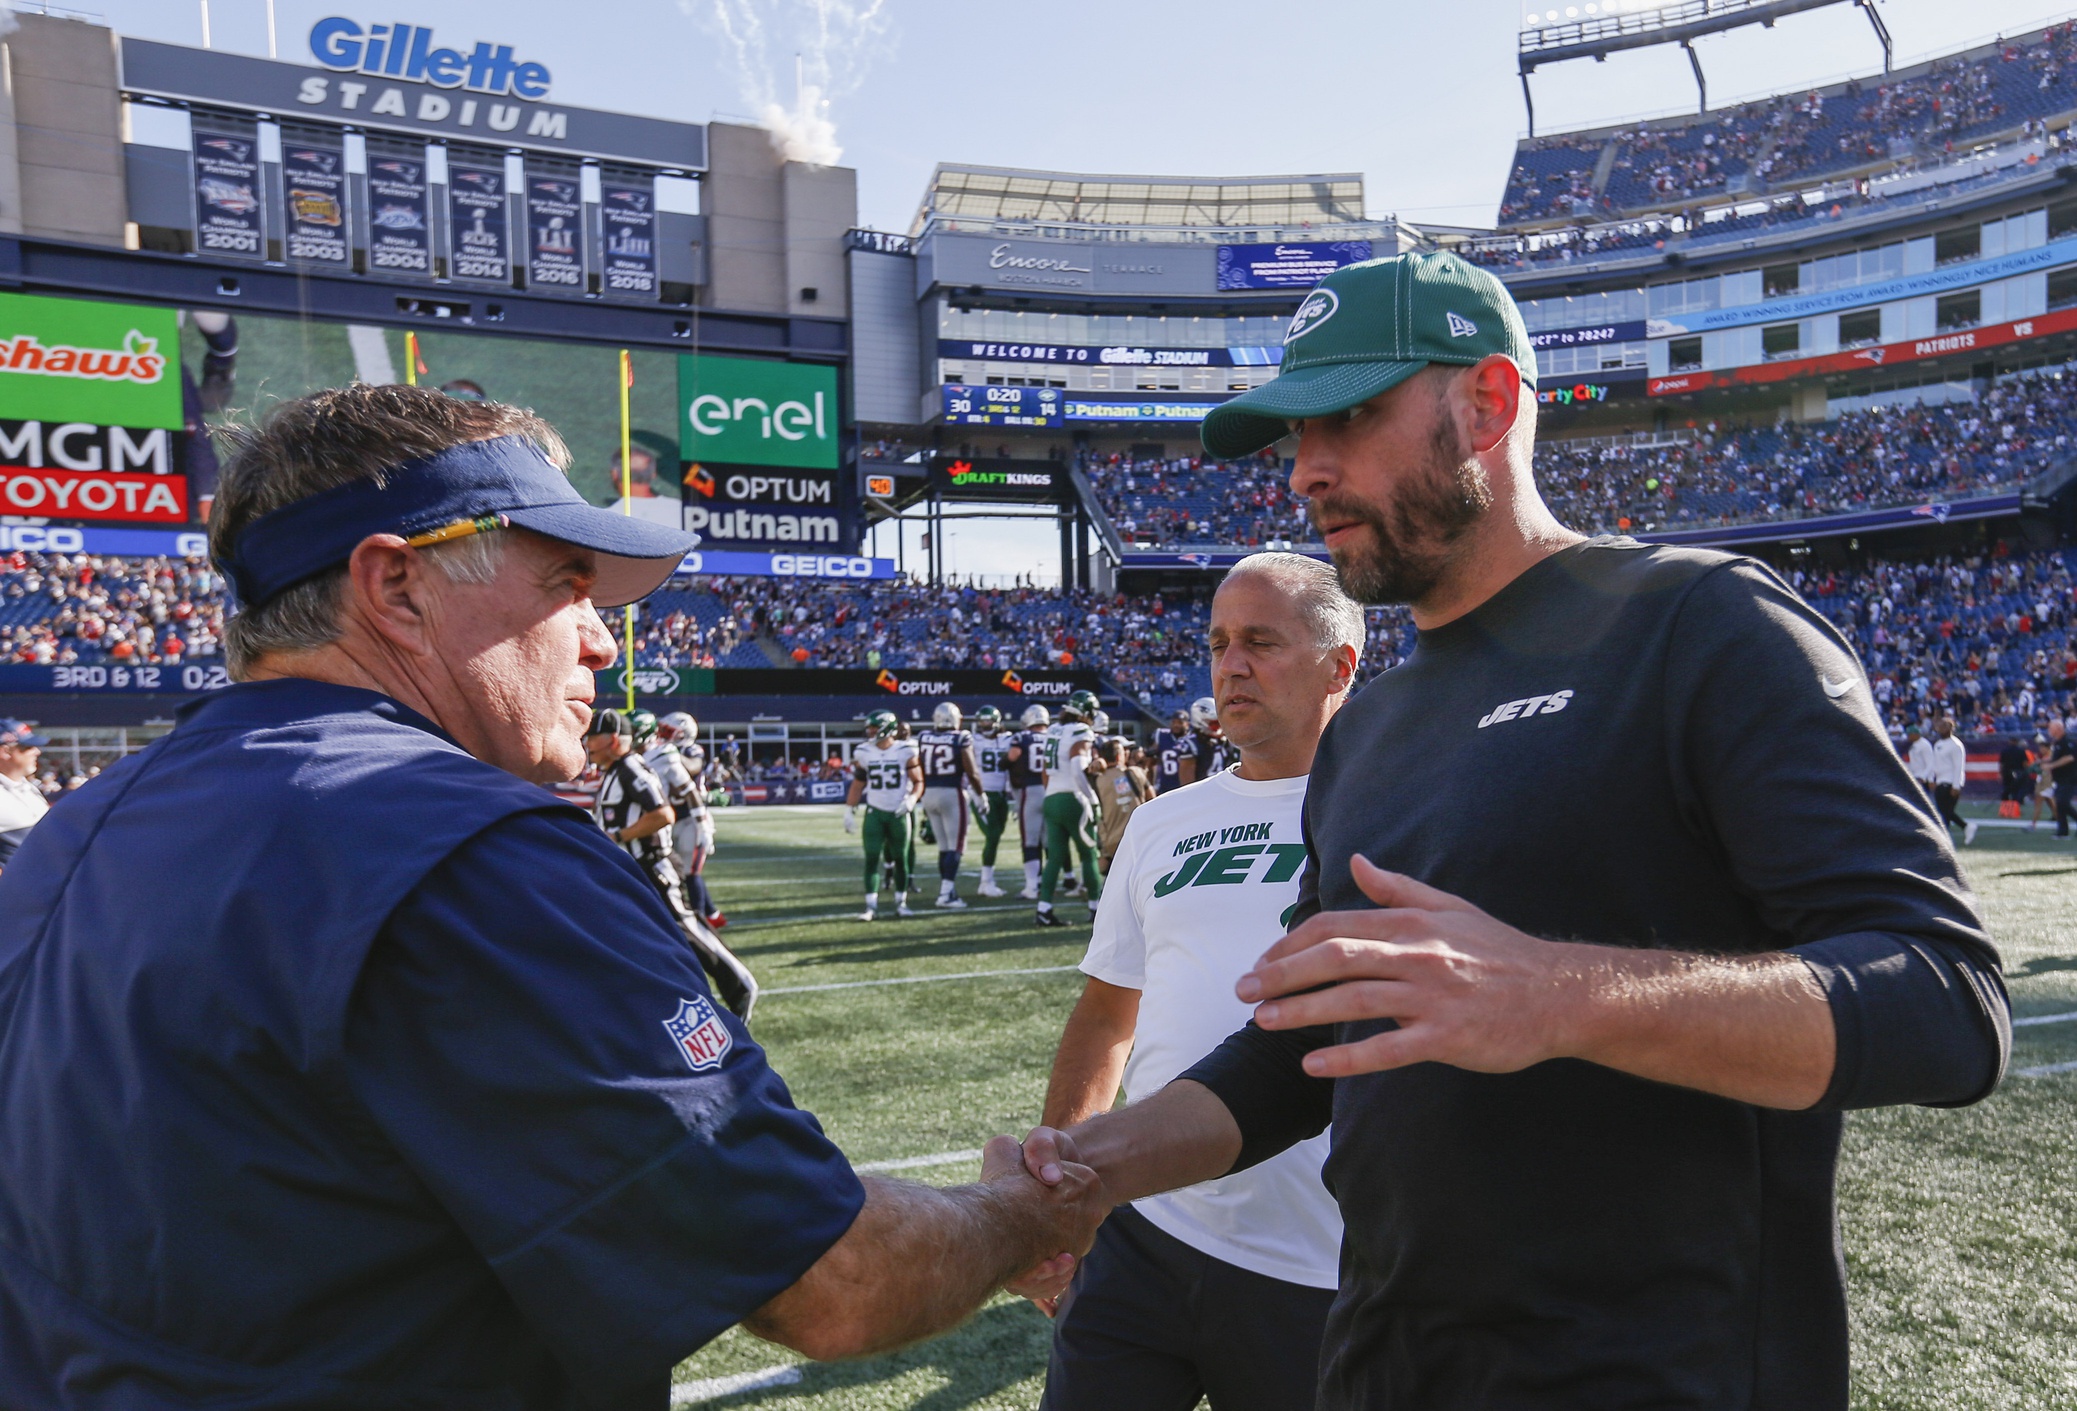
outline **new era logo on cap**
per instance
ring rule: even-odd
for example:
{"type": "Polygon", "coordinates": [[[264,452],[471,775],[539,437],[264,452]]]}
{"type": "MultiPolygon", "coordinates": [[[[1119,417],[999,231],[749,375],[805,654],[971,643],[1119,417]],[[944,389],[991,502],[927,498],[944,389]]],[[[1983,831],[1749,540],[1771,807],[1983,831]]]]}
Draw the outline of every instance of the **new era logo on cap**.
{"type": "Polygon", "coordinates": [[[1453,311],[1447,311],[1447,324],[1452,338],[1477,336],[1478,326],[1470,320],[1453,311]]]}

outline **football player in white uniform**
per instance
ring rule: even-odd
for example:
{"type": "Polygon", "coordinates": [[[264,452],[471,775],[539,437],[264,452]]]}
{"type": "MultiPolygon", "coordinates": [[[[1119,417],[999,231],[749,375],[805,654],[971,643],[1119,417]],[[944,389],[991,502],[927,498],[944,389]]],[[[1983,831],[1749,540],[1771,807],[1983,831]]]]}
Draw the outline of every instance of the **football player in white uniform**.
{"type": "Polygon", "coordinates": [[[707,754],[698,741],[698,725],[693,716],[683,711],[666,714],[657,721],[655,753],[666,749],[674,753],[689,783],[686,800],[682,806],[673,800],[680,821],[674,834],[673,858],[683,879],[688,903],[717,931],[728,923],[713,899],[704,878],[704,866],[715,850],[715,828],[707,797],[707,754]]]}
{"type": "MultiPolygon", "coordinates": [[[[1110,1108],[1122,1084],[1128,1101],[1139,1101],[1171,1081],[1250,1018],[1233,985],[1284,932],[1307,855],[1300,817],[1317,742],[1352,683],[1365,631],[1361,609],[1344,595],[1330,566],[1294,554],[1251,555],[1230,573],[1214,597],[1210,633],[1214,687],[1240,766],[1139,804],[1127,822],[1082,970],[1089,978],[1059,1045],[1045,1107],[1046,1126],[1072,1125],[1110,1108]]],[[[1330,1139],[1324,1134],[1222,1179],[1132,1203],[1113,1212],[1060,1304],[1043,1405],[1048,1411],[1195,1406],[1200,1396],[1253,1411],[1311,1411],[1325,1316],[1337,1285],[1341,1220],[1320,1175],[1330,1139]]]]}
{"type": "Polygon", "coordinates": [[[981,876],[978,894],[983,897],[1003,897],[1005,893],[995,880],[995,867],[1000,844],[1011,810],[1007,754],[1011,738],[1003,733],[1003,715],[997,707],[982,706],[975,714],[975,755],[981,778],[982,800],[977,814],[983,833],[981,876]]]}
{"type": "Polygon", "coordinates": [[[956,882],[963,857],[972,798],[980,797],[983,779],[975,759],[973,733],[963,728],[962,714],[957,704],[947,701],[935,706],[931,729],[920,731],[915,738],[923,775],[922,813],[938,849],[939,894],[935,904],[940,908],[963,909],[968,904],[956,894],[956,882]]]}
{"type": "Polygon", "coordinates": [[[847,794],[846,831],[859,830],[858,805],[862,798],[866,805],[863,830],[865,905],[860,919],[875,919],[883,859],[891,868],[899,918],[913,915],[906,901],[911,854],[911,809],[923,792],[923,776],[915,742],[900,738],[900,722],[890,710],[871,711],[866,720],[867,739],[853,751],[853,779],[847,794]]]}
{"type": "Polygon", "coordinates": [[[1079,854],[1091,914],[1096,912],[1102,886],[1096,862],[1095,795],[1087,776],[1095,737],[1089,722],[1100,713],[1094,693],[1077,689],[1061,707],[1060,720],[1047,728],[1041,741],[1039,763],[1046,777],[1042,804],[1045,844],[1036,920],[1041,926],[1064,926],[1052,904],[1063,866],[1070,865],[1069,851],[1079,854]]]}

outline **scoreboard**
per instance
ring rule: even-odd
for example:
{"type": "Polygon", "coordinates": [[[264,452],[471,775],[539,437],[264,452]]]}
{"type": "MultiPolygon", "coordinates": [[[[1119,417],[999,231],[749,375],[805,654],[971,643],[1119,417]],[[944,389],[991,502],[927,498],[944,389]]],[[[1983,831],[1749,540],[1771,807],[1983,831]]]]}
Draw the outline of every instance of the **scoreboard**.
{"type": "Polygon", "coordinates": [[[1061,389],[1044,387],[968,386],[955,384],[942,387],[946,424],[1048,427],[1061,426],[1064,395],[1061,389]]]}

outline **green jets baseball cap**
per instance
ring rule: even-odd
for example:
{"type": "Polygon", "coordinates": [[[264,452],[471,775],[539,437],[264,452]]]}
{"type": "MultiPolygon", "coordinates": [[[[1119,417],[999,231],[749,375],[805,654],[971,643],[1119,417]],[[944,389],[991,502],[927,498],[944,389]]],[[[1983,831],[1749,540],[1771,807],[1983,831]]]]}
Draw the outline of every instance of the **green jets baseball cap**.
{"type": "Polygon", "coordinates": [[[1323,280],[1303,299],[1286,332],[1280,373],[1274,380],[1216,407],[1202,422],[1202,443],[1212,455],[1228,459],[1256,452],[1287,434],[1292,421],[1340,412],[1387,391],[1430,363],[1469,365],[1495,353],[1510,356],[1532,388],[1537,375],[1534,351],[1513,298],[1495,276],[1449,253],[1414,253],[1367,261],[1340,269],[1323,280]]]}

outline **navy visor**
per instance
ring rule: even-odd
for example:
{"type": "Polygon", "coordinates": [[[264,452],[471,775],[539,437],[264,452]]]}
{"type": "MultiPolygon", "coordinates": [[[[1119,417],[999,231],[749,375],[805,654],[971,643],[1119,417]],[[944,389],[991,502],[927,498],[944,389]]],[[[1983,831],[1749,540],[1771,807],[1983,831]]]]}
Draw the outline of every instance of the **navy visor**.
{"type": "Polygon", "coordinates": [[[240,533],[219,567],[228,575],[243,606],[261,604],[287,588],[345,563],[360,542],[371,535],[460,537],[449,532],[475,521],[490,521],[462,532],[509,524],[597,552],[600,557],[592,601],[600,608],[618,607],[645,597],[663,584],[698,540],[698,535],[588,504],[531,441],[517,435],[469,442],[385,469],[379,478],[362,478],[305,498],[252,520],[240,533]]]}

